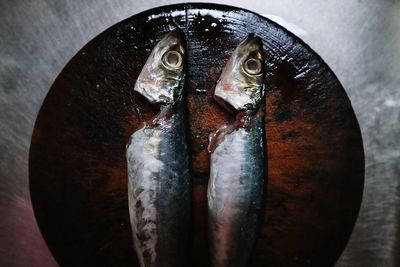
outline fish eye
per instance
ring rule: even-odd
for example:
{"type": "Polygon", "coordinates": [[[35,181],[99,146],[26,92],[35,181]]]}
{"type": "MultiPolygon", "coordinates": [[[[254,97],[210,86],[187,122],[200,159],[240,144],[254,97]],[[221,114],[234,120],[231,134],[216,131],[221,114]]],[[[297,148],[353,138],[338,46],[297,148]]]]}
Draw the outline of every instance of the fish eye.
{"type": "Polygon", "coordinates": [[[262,69],[262,64],[260,60],[256,58],[249,58],[244,62],[244,66],[243,67],[244,71],[250,75],[257,75],[261,73],[262,69]]]}
{"type": "Polygon", "coordinates": [[[171,51],[168,51],[163,55],[162,60],[163,65],[168,69],[176,69],[182,66],[182,55],[178,52],[173,50],[169,50],[171,51]]]}

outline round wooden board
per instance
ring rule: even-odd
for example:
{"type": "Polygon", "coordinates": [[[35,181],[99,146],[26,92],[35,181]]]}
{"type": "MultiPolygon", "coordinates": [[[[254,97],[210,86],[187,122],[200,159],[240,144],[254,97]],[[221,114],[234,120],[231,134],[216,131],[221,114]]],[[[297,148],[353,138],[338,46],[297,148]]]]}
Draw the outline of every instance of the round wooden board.
{"type": "Polygon", "coordinates": [[[265,220],[249,267],[333,266],[346,244],[356,219],[362,196],[364,177],[364,161],[362,141],[358,124],[347,95],[334,74],[318,55],[299,39],[278,25],[252,12],[227,6],[208,4],[183,4],[157,8],[136,15],[113,26],[95,38],[74,56],[57,78],[43,104],[36,122],[30,152],[30,189],[36,217],[42,232],[57,261],[63,266],[138,266],[132,243],[128,212],[125,146],[129,137],[140,125],[139,113],[147,120],[158,112],[133,90],[135,81],[152,48],[164,34],[178,27],[186,33],[188,45],[188,76],[189,144],[191,156],[193,187],[193,208],[190,252],[188,256],[188,266],[208,267],[206,191],[209,172],[208,135],[220,126],[233,120],[232,116],[217,105],[212,98],[213,88],[226,61],[240,41],[252,31],[263,39],[267,73],[266,117],[267,163],[268,169],[265,220]]]}

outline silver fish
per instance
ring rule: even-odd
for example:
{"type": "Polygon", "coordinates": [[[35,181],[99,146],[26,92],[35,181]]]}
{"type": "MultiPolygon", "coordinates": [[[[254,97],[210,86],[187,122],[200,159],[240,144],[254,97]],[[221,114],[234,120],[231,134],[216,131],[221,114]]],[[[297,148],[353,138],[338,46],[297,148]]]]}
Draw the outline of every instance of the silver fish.
{"type": "Polygon", "coordinates": [[[236,120],[233,124],[223,126],[210,136],[209,153],[210,151],[210,176],[207,195],[208,203],[210,252],[211,256],[211,267],[241,267],[246,265],[256,241],[262,219],[265,169],[264,112],[264,90],[263,81],[264,73],[262,43],[260,38],[251,35],[237,47],[228,61],[215,88],[215,97],[221,104],[237,113],[236,120]]]}
{"type": "Polygon", "coordinates": [[[185,250],[187,245],[190,210],[190,193],[189,158],[187,153],[186,132],[186,118],[184,112],[184,101],[183,92],[185,80],[185,66],[186,44],[183,34],[179,31],[173,31],[162,38],[151,53],[136,82],[134,90],[146,97],[150,102],[160,106],[160,113],[141,128],[133,133],[126,151],[128,174],[129,213],[135,248],[141,267],[175,267],[184,266],[185,250]]]}

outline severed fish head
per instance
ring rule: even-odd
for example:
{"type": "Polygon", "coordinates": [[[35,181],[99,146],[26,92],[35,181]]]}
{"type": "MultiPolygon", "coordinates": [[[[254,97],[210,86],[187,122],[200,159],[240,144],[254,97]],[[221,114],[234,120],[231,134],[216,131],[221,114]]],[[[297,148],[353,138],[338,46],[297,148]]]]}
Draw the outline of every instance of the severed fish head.
{"type": "Polygon", "coordinates": [[[221,103],[223,106],[232,107],[237,111],[246,109],[247,110],[252,110],[257,109],[263,99],[264,89],[263,85],[264,67],[264,59],[262,49],[262,42],[260,38],[250,34],[246,39],[239,44],[228,61],[217,83],[214,94],[217,101],[221,103]]]}
{"type": "Polygon", "coordinates": [[[138,92],[145,97],[152,103],[164,104],[166,105],[173,104],[181,95],[181,91],[183,86],[185,73],[186,55],[186,43],[184,35],[180,30],[175,30],[165,35],[157,44],[152,51],[143,68],[136,82],[134,90],[138,92]]]}

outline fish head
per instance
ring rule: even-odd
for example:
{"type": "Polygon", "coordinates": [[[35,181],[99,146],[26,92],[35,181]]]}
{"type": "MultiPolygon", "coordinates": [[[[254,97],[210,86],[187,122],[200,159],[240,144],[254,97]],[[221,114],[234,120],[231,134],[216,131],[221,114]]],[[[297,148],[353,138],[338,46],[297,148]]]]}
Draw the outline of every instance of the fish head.
{"type": "Polygon", "coordinates": [[[233,107],[236,111],[243,110],[255,110],[260,104],[263,98],[263,94],[264,58],[262,50],[262,42],[260,38],[250,34],[246,39],[239,44],[232,54],[223,70],[215,88],[215,92],[214,93],[215,99],[229,110],[233,107]]]}
{"type": "Polygon", "coordinates": [[[157,44],[156,44],[137,79],[134,90],[138,92],[142,95],[147,98],[150,103],[166,104],[167,105],[175,103],[178,98],[180,97],[185,75],[186,53],[186,42],[183,32],[179,30],[175,30],[165,35],[157,44]]]}

